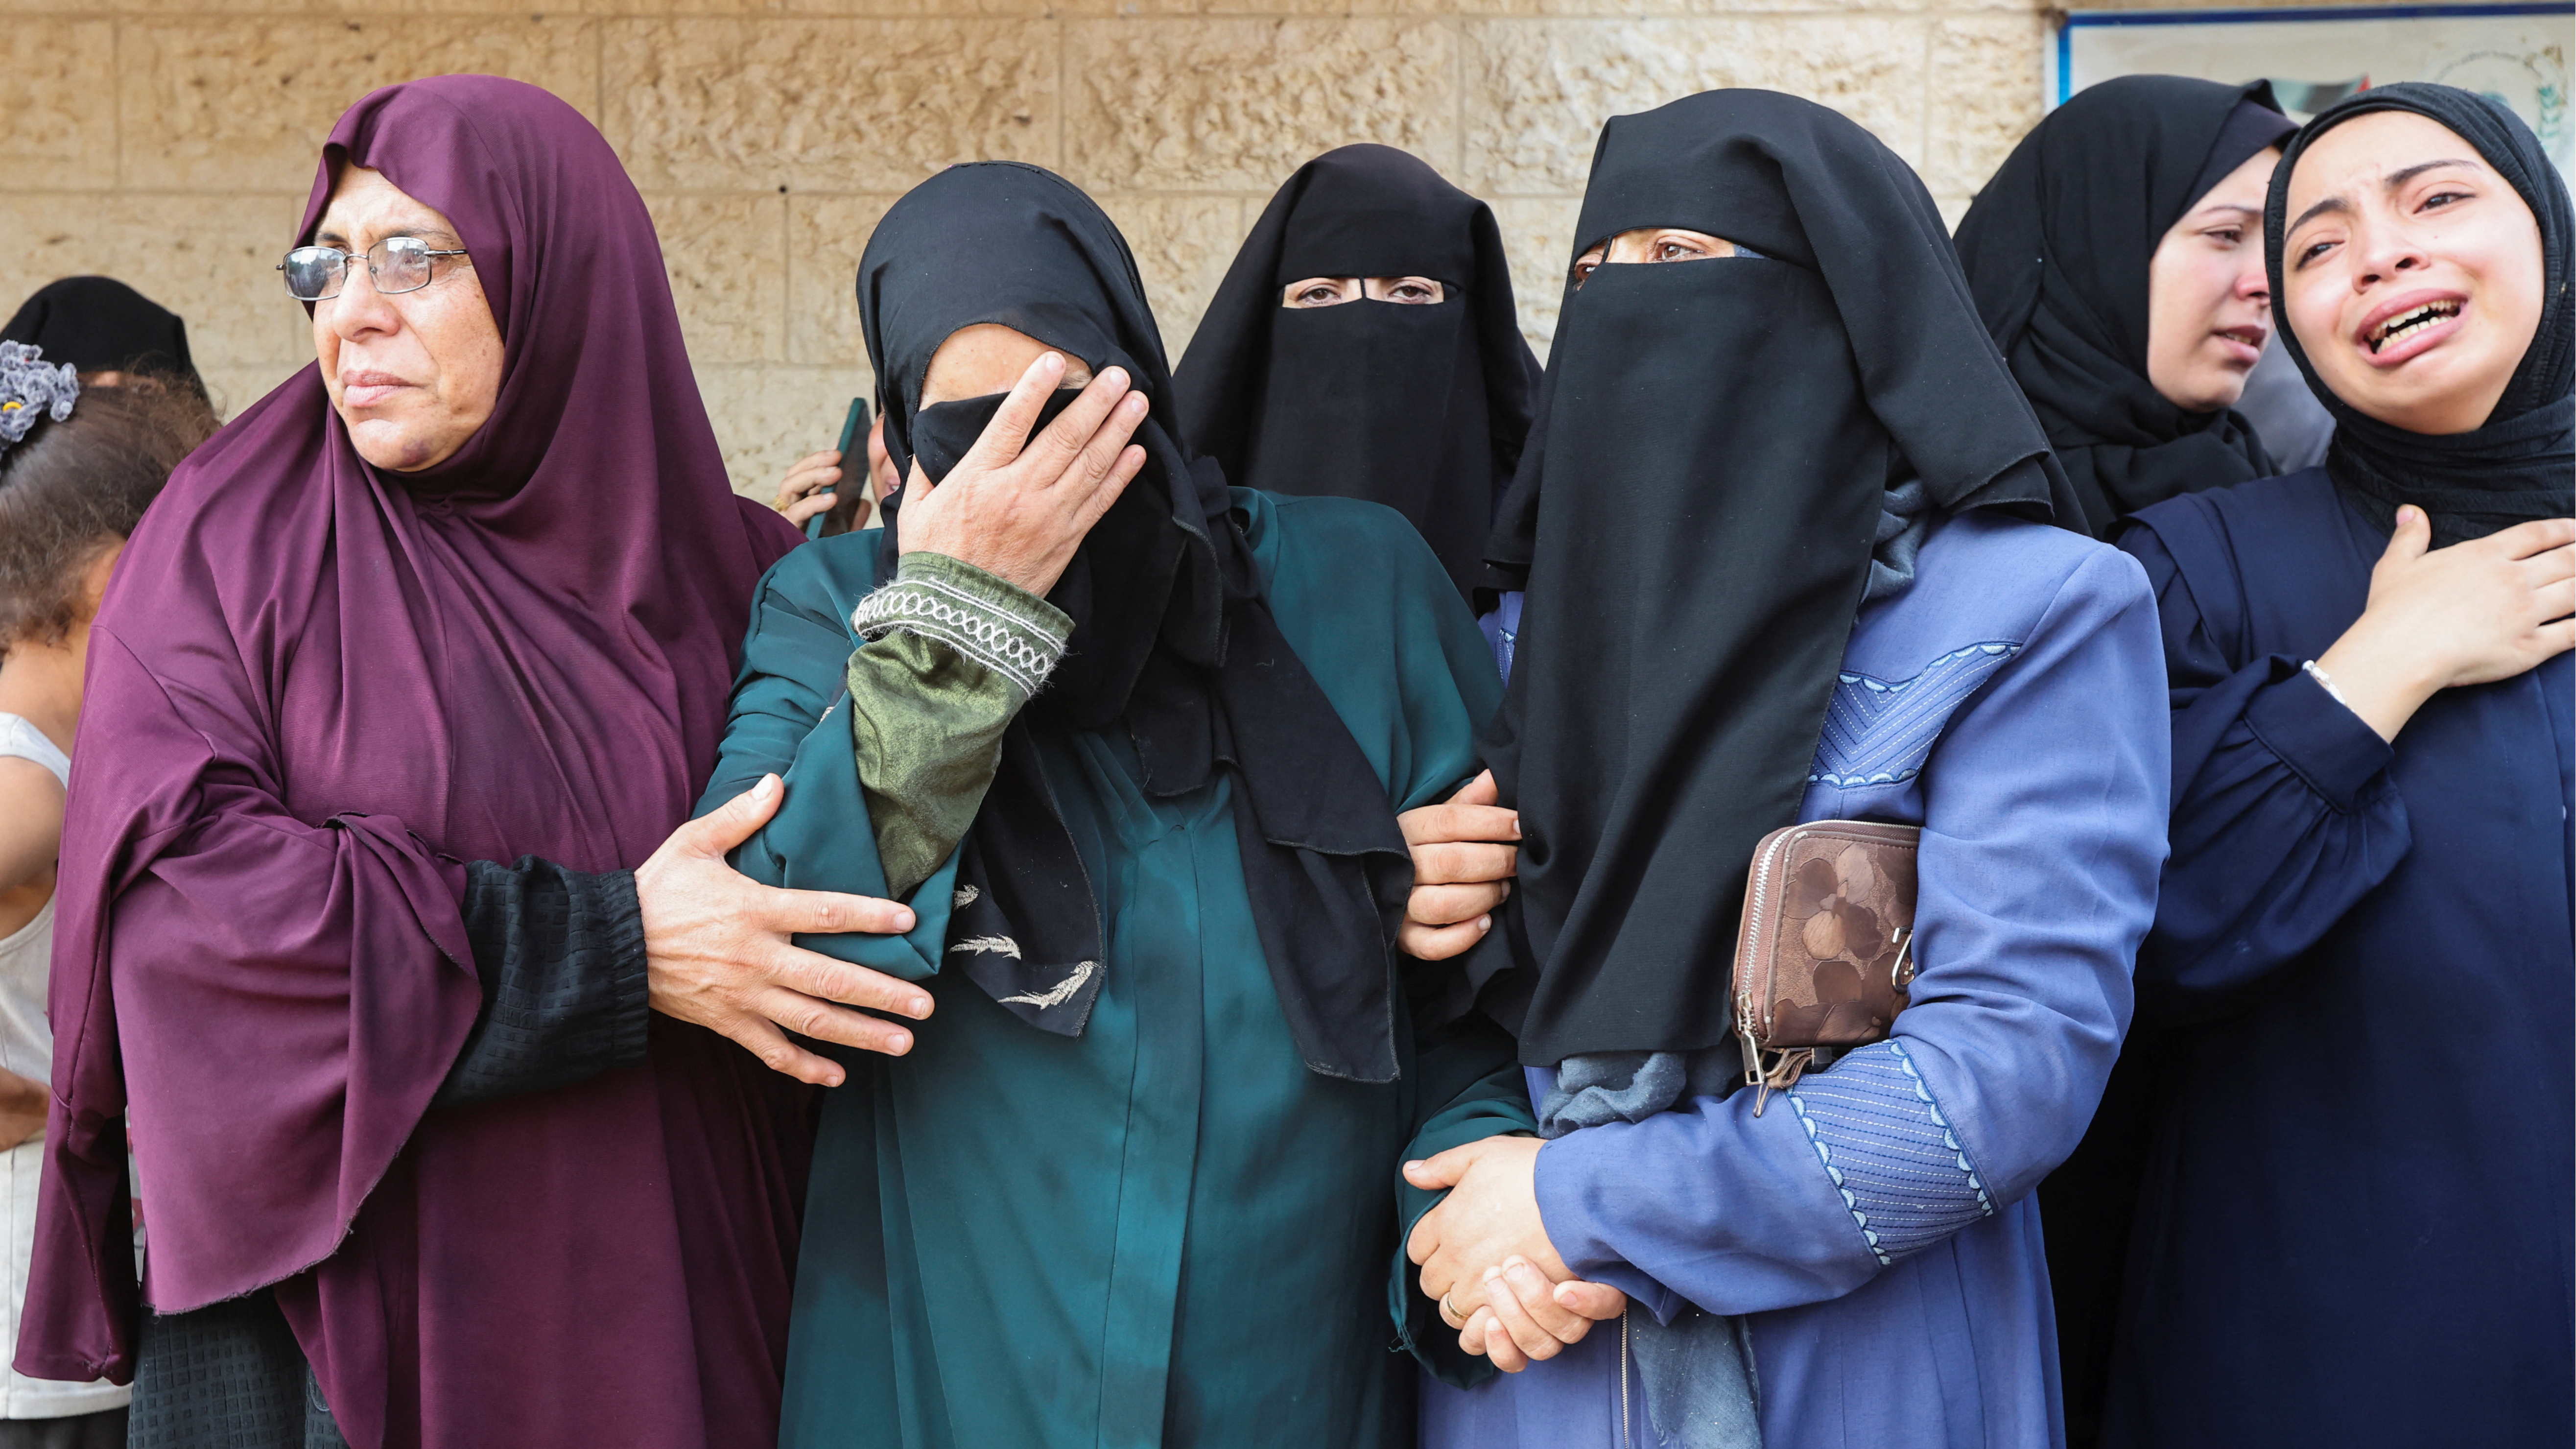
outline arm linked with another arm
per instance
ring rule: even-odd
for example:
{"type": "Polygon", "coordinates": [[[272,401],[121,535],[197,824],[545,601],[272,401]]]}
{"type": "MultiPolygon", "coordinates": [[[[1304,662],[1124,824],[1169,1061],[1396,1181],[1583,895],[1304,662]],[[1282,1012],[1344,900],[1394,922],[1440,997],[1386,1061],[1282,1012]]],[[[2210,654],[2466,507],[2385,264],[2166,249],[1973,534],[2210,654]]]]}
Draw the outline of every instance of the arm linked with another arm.
{"type": "MultiPolygon", "coordinates": [[[[910,896],[957,847],[995,774],[1003,732],[1061,654],[1072,621],[1044,601],[952,557],[917,551],[905,556],[895,582],[866,596],[852,623],[865,641],[848,656],[851,731],[869,818],[894,900],[910,896]]],[[[463,1106],[570,1085],[644,1060],[649,1019],[647,956],[634,872],[584,873],[528,856],[511,866],[482,860],[467,865],[462,909],[484,995],[484,1008],[433,1105],[463,1106]]]]}
{"type": "Polygon", "coordinates": [[[1891,1038],[1806,1077],[1757,1118],[1753,1093],[1697,1098],[1680,1110],[1570,1133],[1538,1153],[1534,1190],[1549,1237],[1575,1274],[1619,1285],[1663,1316],[1686,1300],[1714,1313],[1750,1313],[1833,1299],[2023,1197],[2072,1150],[2092,1114],[2130,1014],[2129,964],[2153,914],[2171,771],[2157,623],[2149,592],[2131,561],[2106,551],[2090,557],[2061,586],[2020,653],[1946,728],[1926,769],[1920,871],[1921,972],[1891,1038]]]}

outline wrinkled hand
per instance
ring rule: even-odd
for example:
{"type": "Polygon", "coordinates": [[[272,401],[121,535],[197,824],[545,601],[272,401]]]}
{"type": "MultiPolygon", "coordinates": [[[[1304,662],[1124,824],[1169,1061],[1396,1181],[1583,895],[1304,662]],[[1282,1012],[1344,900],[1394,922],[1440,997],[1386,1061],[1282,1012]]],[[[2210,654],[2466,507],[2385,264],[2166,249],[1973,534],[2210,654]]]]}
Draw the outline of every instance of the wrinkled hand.
{"type": "Polygon", "coordinates": [[[1470,1143],[1404,1166],[1406,1181],[1423,1190],[1451,1189],[1445,1199],[1418,1221],[1407,1243],[1408,1258],[1422,1266],[1421,1291],[1439,1301],[1443,1322],[1460,1331],[1463,1350],[1492,1357],[1496,1365],[1514,1373],[1583,1339],[1593,1322],[1619,1316],[1625,1296],[1607,1285],[1575,1281],[1547,1235],[1534,1194],[1535,1163],[1543,1144],[1533,1137],[1499,1136],[1470,1143]]]}
{"type": "Polygon", "coordinates": [[[1411,852],[1416,878],[1398,934],[1398,947],[1421,960],[1442,960],[1464,953],[1492,927],[1491,913],[1507,897],[1516,866],[1520,830],[1518,812],[1499,807],[1497,786],[1489,769],[1460,788],[1447,802],[1403,812],[1397,817],[1411,852]]]}
{"type": "Polygon", "coordinates": [[[1082,539],[1142,468],[1146,451],[1127,442],[1147,415],[1149,404],[1120,367],[1105,368],[1043,433],[1030,439],[1030,429],[1065,373],[1065,358],[1050,350],[1029,366],[967,455],[935,486],[915,459],[902,503],[899,551],[927,550],[962,560],[1036,595],[1045,595],[1061,575],[1082,539]]]}
{"type": "Polygon", "coordinates": [[[2401,507],[2390,543],[2374,569],[2365,613],[2318,662],[2358,715],[2385,739],[2392,739],[2430,695],[2447,688],[2491,682],[2524,673],[2576,644],[2576,519],[2538,519],[2442,549],[2429,549],[2430,524],[2421,508],[2401,507]]]}
{"type": "MultiPolygon", "coordinates": [[[[773,508],[801,528],[815,516],[834,507],[839,496],[835,489],[843,475],[839,450],[823,450],[799,460],[791,466],[780,487],[773,508]]],[[[863,525],[871,505],[863,496],[859,501],[851,528],[863,525]]]]}
{"type": "Polygon", "coordinates": [[[896,933],[912,929],[915,913],[898,902],[846,894],[778,889],[755,883],[734,870],[724,857],[771,819],[784,797],[782,781],[772,774],[720,808],[677,829],[634,874],[648,958],[650,1004],[654,1010],[713,1029],[743,1046],[771,1068],[812,1084],[839,1086],[846,1075],[840,1065],[795,1044],[787,1032],[895,1056],[910,1050],[912,1036],[904,1027],[848,1008],[857,1005],[922,1020],[932,1013],[932,997],[918,985],[791,945],[793,933],[896,933]]]}

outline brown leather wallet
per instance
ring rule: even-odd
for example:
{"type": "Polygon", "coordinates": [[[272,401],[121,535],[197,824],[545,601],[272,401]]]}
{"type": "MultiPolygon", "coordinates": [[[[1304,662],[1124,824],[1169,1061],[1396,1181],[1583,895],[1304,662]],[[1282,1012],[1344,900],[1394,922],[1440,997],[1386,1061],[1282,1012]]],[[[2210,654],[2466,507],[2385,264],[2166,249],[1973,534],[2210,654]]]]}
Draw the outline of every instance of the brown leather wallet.
{"type": "Polygon", "coordinates": [[[1860,821],[1820,821],[1772,831],[1757,845],[1749,875],[1735,966],[1735,1029],[1744,1055],[1748,1085],[1759,1085],[1758,1116],[1770,1090],[1792,1086],[1821,1049],[1841,1051],[1887,1039],[1893,1019],[1909,1002],[1920,827],[1860,821]]]}

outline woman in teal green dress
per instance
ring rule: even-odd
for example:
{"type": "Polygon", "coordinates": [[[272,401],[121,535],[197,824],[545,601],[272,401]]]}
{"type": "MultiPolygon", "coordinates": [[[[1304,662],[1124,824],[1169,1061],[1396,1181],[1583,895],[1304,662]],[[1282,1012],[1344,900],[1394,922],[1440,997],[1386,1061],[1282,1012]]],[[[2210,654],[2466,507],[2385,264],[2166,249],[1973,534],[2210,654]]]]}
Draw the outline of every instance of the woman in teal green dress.
{"type": "Polygon", "coordinates": [[[1477,932],[1501,887],[1435,883],[1499,875],[1509,847],[1446,847],[1418,887],[1405,836],[1510,838],[1504,814],[1446,802],[1474,772],[1474,734],[1500,697],[1488,651],[1434,556],[1396,513],[1368,503],[1234,490],[1177,441],[1162,348],[1124,241],[1088,197],[1044,170],[996,162],[945,170],[890,210],[863,257],[859,298],[891,454],[907,477],[881,531],[826,539],[792,553],[762,583],[711,805],[777,772],[787,800],[736,860],[756,880],[909,900],[917,922],[907,935],[811,937],[799,943],[925,985],[936,1006],[900,1057],[831,1049],[848,1073],[823,1108],[796,1289],[781,1443],[795,1447],[1410,1445],[1415,1361],[1459,1382],[1476,1373],[1405,1271],[1400,1233],[1436,1199],[1400,1183],[1404,1160],[1532,1123],[1509,1040],[1468,1014],[1454,966],[1422,960],[1477,932]]]}

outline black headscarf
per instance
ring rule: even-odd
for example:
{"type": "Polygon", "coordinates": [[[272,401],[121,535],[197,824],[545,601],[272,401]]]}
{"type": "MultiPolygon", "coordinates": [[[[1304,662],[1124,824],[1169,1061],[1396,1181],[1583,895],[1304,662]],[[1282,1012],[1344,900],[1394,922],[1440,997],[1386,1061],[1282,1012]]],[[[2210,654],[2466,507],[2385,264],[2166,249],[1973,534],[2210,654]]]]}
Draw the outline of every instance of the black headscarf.
{"type": "Polygon", "coordinates": [[[0,339],[40,345],[49,360],[68,363],[81,373],[113,371],[151,373],[180,378],[197,385],[183,320],[122,282],[96,275],[60,279],[34,292],[0,331],[0,339]]]}
{"type": "MultiPolygon", "coordinates": [[[[1010,326],[1098,369],[1121,366],[1152,404],[1134,439],[1149,453],[1144,469],[1087,537],[1049,598],[1076,621],[1068,654],[1007,734],[1000,774],[964,842],[953,938],[1009,935],[1022,954],[973,953],[966,974],[1025,1020],[1072,1035],[1083,1029],[1106,965],[1103,926],[1086,870],[1041,774],[1031,732],[1125,729],[1150,795],[1181,795],[1230,770],[1243,866],[1258,931],[1290,1028],[1311,1069],[1329,1076],[1393,1080],[1393,940],[1412,878],[1409,856],[1383,788],[1359,747],[1275,624],[1231,512],[1222,470],[1181,441],[1162,344],[1126,242],[1094,202],[1062,178],[1030,165],[994,162],[951,167],[913,189],[879,223],[861,258],[857,292],[891,458],[906,477],[916,455],[930,478],[944,477],[999,408],[1000,395],[922,407],[921,390],[932,355],[954,331],[982,322],[1010,326]]],[[[886,502],[882,573],[894,573],[901,492],[886,502]]],[[[1050,417],[1075,395],[1066,389],[1048,404],[1050,417]]]]}
{"type": "Polygon", "coordinates": [[[1220,461],[1230,481],[1281,493],[1362,498],[1394,507],[1420,530],[1464,593],[1475,583],[1495,506],[1520,457],[1539,366],[1520,332],[1500,233],[1489,207],[1402,150],[1365,143],[1331,151],[1302,166],[1272,198],[1228,272],[1177,370],[1183,429],[1193,449],[1220,461]],[[1447,294],[1437,305],[1356,301],[1322,309],[1282,308],[1282,288],[1307,277],[1408,276],[1437,278],[1447,294]]]}
{"type": "Polygon", "coordinates": [[[1609,121],[1597,148],[1577,234],[1578,249],[1637,226],[1676,225],[1742,242],[1761,257],[1602,267],[1565,298],[1531,443],[1490,546],[1490,587],[1527,589],[1518,653],[1488,757],[1523,826],[1517,889],[1470,969],[1508,972],[1488,985],[1486,1007],[1520,1034],[1524,1062],[1548,1065],[1578,1053],[1704,1049],[1724,1037],[1742,879],[1758,837],[1795,819],[1869,566],[1888,483],[1913,474],[1940,509],[1996,507],[2044,520],[2058,475],[2039,425],[1984,331],[1936,208],[1914,172],[1865,130],[1824,107],[1769,91],[1725,89],[1609,121]]]}
{"type": "Polygon", "coordinates": [[[2059,521],[2107,537],[2128,513],[2177,494],[2249,481],[2275,471],[2247,420],[2233,410],[2191,413],[2168,401],[2147,378],[2150,262],[2164,235],[2228,174],[2296,129],[2274,103],[2268,81],[2235,86],[2173,76],[2141,75],[2112,79],[2077,93],[2028,133],[1977,198],[1958,228],[1956,245],[1983,320],[2046,428],[2085,515],[2059,521]]]}
{"type": "Polygon", "coordinates": [[[2427,117],[2458,134],[2521,196],[2536,218],[2545,260],[2542,315],[2535,337],[2486,423],[2471,432],[2449,435],[2417,434],[2370,417],[2342,401],[2321,381],[2294,333],[2285,325],[2280,338],[2337,424],[2324,465],[2340,491],[2383,528],[2393,530],[2396,507],[2409,502],[2427,510],[2436,547],[2480,537],[2531,519],[2569,515],[2576,478],[2576,310],[2571,310],[2570,241],[2576,234],[2568,187],[2529,127],[2508,108],[2479,94],[2443,85],[2407,82],[2361,91],[2317,115],[2289,148],[2273,179],[2266,210],[2267,260],[2274,297],[2283,297],[2283,238],[2289,181],[2300,157],[2318,136],[2359,115],[2399,110],[2427,117]]]}

